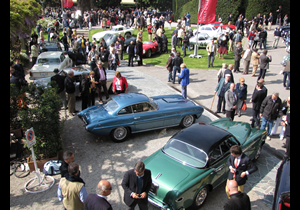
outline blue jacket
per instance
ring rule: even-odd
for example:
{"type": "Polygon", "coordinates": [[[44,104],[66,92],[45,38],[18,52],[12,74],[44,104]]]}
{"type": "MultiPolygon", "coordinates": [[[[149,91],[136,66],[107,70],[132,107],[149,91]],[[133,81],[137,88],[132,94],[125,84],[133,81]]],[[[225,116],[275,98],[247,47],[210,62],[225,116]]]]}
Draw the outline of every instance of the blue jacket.
{"type": "Polygon", "coordinates": [[[238,93],[238,96],[237,97],[242,100],[246,100],[247,96],[247,86],[245,83],[243,89],[240,90],[239,87],[240,87],[240,83],[237,83],[236,85],[236,89],[238,93]]]}
{"type": "Polygon", "coordinates": [[[183,69],[182,70],[181,74],[178,75],[178,77],[182,79],[180,84],[183,85],[188,85],[189,83],[189,69],[185,68],[183,69]]]}
{"type": "MultiPolygon", "coordinates": [[[[217,96],[219,96],[224,82],[225,80],[225,78],[221,78],[216,88],[215,87],[215,91],[217,91],[217,96]]],[[[225,89],[225,93],[230,87],[231,81],[230,83],[230,80],[227,84],[226,88],[225,89]]]]}

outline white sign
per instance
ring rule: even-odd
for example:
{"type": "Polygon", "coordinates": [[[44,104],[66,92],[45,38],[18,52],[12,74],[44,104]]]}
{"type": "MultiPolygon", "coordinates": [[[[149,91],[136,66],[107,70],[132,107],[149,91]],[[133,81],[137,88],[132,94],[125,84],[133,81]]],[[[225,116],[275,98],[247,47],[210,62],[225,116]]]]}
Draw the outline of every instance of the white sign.
{"type": "Polygon", "coordinates": [[[33,127],[29,129],[25,132],[25,134],[27,143],[27,147],[30,148],[34,145],[35,145],[36,141],[35,134],[33,128],[33,127]]]}

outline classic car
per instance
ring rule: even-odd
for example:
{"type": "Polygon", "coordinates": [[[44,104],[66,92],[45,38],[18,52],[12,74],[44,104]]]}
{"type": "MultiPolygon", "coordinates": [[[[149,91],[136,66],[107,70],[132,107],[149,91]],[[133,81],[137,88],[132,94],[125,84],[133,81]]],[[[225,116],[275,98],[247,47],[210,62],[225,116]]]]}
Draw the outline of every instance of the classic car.
{"type": "Polygon", "coordinates": [[[151,170],[152,178],[152,186],[149,193],[148,201],[155,206],[160,208],[173,210],[190,208],[194,210],[200,208],[204,203],[210,191],[214,189],[223,182],[227,180],[229,169],[227,162],[230,155],[230,148],[234,145],[240,145],[244,153],[249,157],[254,160],[258,158],[267,135],[266,131],[250,127],[249,123],[231,121],[231,118],[221,118],[208,124],[200,122],[192,125],[180,131],[171,137],[169,141],[161,148],[143,161],[147,169],[151,170]]]}
{"type": "Polygon", "coordinates": [[[46,77],[52,76],[54,75],[53,71],[56,67],[60,70],[61,70],[65,68],[72,67],[72,65],[73,61],[69,57],[68,55],[64,55],[62,52],[56,51],[44,52],[39,55],[35,64],[31,69],[30,71],[30,75],[29,79],[33,80],[46,77]]]}
{"type": "Polygon", "coordinates": [[[61,42],[55,41],[45,41],[39,44],[39,53],[46,52],[54,51],[58,51],[62,52],[64,50],[64,46],[61,42]]]}
{"type": "Polygon", "coordinates": [[[118,35],[120,32],[123,37],[127,34],[130,35],[132,35],[134,33],[134,29],[120,25],[115,25],[117,26],[112,26],[112,29],[110,30],[108,30],[96,33],[92,36],[92,40],[94,40],[98,42],[99,42],[101,38],[103,38],[105,34],[110,33],[108,34],[113,34],[118,35]]]}
{"type": "Polygon", "coordinates": [[[285,157],[282,161],[277,171],[275,189],[273,200],[273,203],[272,210],[289,210],[290,208],[290,159],[289,157],[285,157]]]}
{"type": "Polygon", "coordinates": [[[158,52],[158,45],[157,41],[144,41],[143,44],[143,55],[147,57],[148,58],[150,58],[152,54],[154,54],[158,52]]]}
{"type": "MultiPolygon", "coordinates": [[[[211,43],[212,38],[206,33],[202,33],[198,34],[198,47],[201,48],[206,48],[206,46],[210,43],[211,43]]],[[[190,46],[193,50],[195,44],[196,44],[196,35],[194,36],[189,39],[190,46]]]]}
{"type": "MultiPolygon", "coordinates": [[[[224,24],[223,25],[223,29],[226,30],[227,25],[230,29],[235,30],[235,25],[230,24],[232,25],[224,24]]],[[[215,26],[214,27],[218,28],[219,27],[221,23],[217,21],[216,21],[213,23],[210,24],[215,26]]]]}
{"type": "Polygon", "coordinates": [[[204,110],[202,107],[195,104],[191,101],[184,98],[180,95],[167,95],[151,97],[147,97],[146,95],[139,93],[125,93],[111,97],[105,104],[101,104],[90,107],[78,113],[78,117],[82,119],[86,125],[85,129],[89,132],[98,135],[110,135],[110,136],[114,142],[121,142],[125,141],[129,134],[163,128],[181,125],[183,127],[188,127],[193,124],[195,120],[201,116],[204,110]]]}
{"type": "MultiPolygon", "coordinates": [[[[75,92],[75,96],[79,96],[79,87],[80,81],[82,78],[82,74],[84,73],[88,73],[88,75],[90,71],[90,67],[80,66],[76,66],[78,67],[71,67],[63,69],[59,72],[60,75],[67,76],[67,74],[69,70],[73,70],[74,72],[73,82],[74,81],[76,81],[75,92]]],[[[107,78],[107,84],[108,92],[111,93],[112,93],[112,82],[115,75],[115,71],[113,70],[106,70],[107,78]]],[[[47,77],[45,78],[35,79],[33,83],[39,86],[41,85],[46,87],[50,87],[50,85],[51,77],[47,77]]]]}
{"type": "MultiPolygon", "coordinates": [[[[108,47],[107,47],[109,51],[111,43],[115,43],[115,42],[117,39],[118,35],[112,34],[105,34],[103,38],[105,42],[108,47]]],[[[136,43],[136,37],[132,36],[128,34],[126,34],[124,38],[125,38],[123,51],[125,51],[127,46],[129,45],[131,41],[133,41],[135,45],[136,43]]]]}
{"type": "MultiPolygon", "coordinates": [[[[206,33],[211,37],[213,37],[217,35],[217,28],[210,24],[206,24],[208,25],[199,26],[198,31],[198,33],[206,33]]],[[[197,29],[194,29],[193,32],[194,35],[196,35],[197,31],[197,29]]]]}

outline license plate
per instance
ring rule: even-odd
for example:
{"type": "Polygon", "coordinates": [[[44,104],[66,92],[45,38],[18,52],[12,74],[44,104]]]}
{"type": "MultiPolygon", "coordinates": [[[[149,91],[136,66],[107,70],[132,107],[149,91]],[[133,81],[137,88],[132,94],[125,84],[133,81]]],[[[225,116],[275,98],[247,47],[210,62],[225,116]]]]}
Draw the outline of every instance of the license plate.
{"type": "Polygon", "coordinates": [[[48,73],[40,73],[41,76],[48,76],[48,73]]]}
{"type": "Polygon", "coordinates": [[[151,186],[150,191],[152,194],[157,195],[157,191],[159,187],[159,185],[155,183],[152,182],[151,186]]]}

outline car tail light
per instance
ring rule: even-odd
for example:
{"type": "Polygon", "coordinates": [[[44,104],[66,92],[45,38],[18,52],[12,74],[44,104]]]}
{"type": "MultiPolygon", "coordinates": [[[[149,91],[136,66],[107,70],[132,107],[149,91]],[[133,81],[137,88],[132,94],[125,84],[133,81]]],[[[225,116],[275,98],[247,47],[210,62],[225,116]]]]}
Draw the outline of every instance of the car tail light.
{"type": "Polygon", "coordinates": [[[284,210],[288,208],[289,210],[290,206],[290,196],[288,196],[284,198],[279,205],[279,210],[284,210]]]}
{"type": "Polygon", "coordinates": [[[207,125],[203,122],[199,122],[200,125],[207,125]]]}

